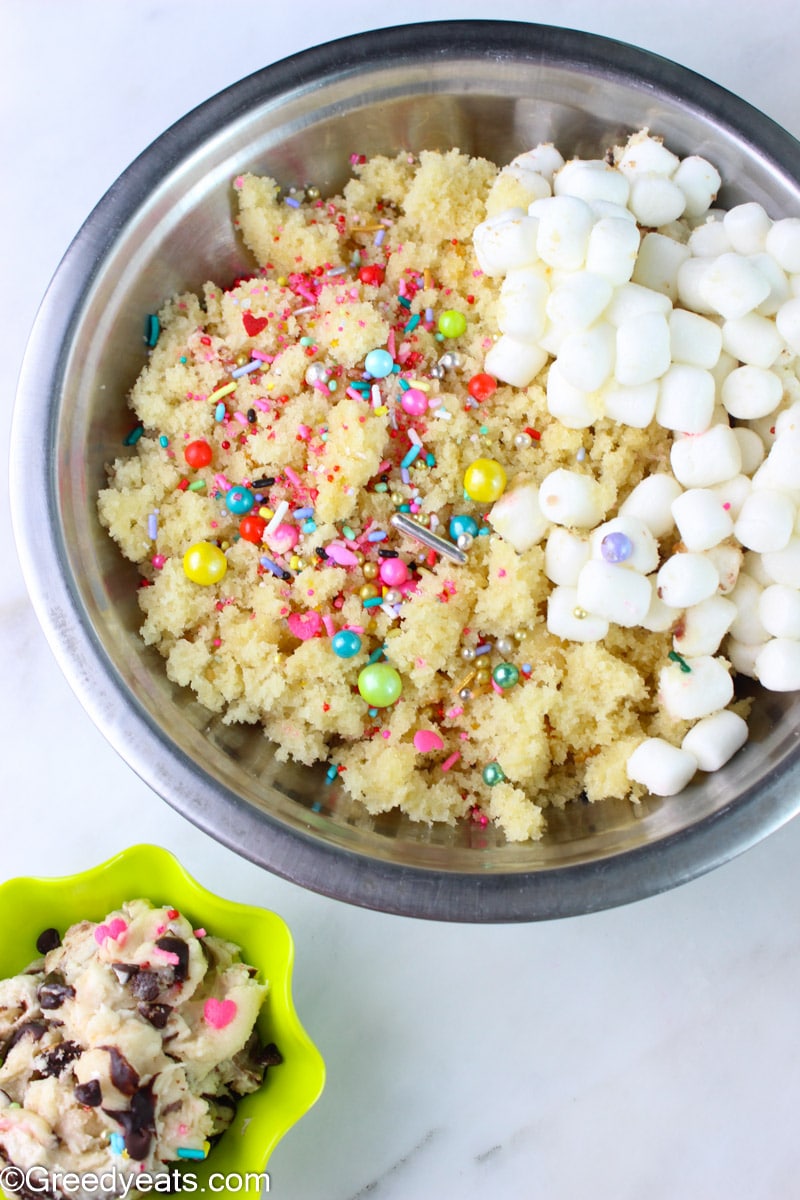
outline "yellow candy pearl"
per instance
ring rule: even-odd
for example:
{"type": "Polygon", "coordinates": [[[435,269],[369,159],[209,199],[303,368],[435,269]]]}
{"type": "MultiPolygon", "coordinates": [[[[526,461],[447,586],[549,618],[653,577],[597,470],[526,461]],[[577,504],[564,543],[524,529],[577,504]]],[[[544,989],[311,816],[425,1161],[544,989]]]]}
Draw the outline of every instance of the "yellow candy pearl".
{"type": "Polygon", "coordinates": [[[208,586],[219,582],[224,576],[227,570],[227,558],[220,548],[206,541],[201,541],[190,546],[183,557],[183,566],[185,575],[195,583],[208,586]]]}
{"type": "Polygon", "coordinates": [[[479,503],[491,503],[497,500],[505,491],[507,480],[505,471],[500,463],[492,459],[481,458],[472,462],[465,472],[464,481],[464,490],[471,499],[479,503]]]}

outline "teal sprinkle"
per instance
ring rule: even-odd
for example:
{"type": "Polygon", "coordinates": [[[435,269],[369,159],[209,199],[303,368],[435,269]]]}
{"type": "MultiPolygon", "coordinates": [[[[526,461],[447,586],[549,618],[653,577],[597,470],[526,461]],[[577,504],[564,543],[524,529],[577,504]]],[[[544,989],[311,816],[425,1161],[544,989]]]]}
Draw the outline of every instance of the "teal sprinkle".
{"type": "Polygon", "coordinates": [[[142,424],[137,424],[126,436],[123,440],[123,444],[127,446],[134,446],[140,439],[144,432],[144,428],[142,424]]]}
{"type": "Polygon", "coordinates": [[[226,413],[225,405],[221,400],[217,405],[215,411],[214,418],[216,422],[221,423],[226,413]]]}
{"type": "Polygon", "coordinates": [[[338,772],[338,768],[337,764],[331,764],[328,768],[326,774],[326,778],[331,782],[337,778],[338,772]]]}
{"type": "Polygon", "coordinates": [[[327,442],[328,438],[328,431],[324,432],[320,435],[321,439],[323,442],[327,442]]]}
{"type": "Polygon", "coordinates": [[[421,452],[421,446],[414,444],[401,461],[401,468],[407,468],[414,462],[421,452]]]}
{"type": "Polygon", "coordinates": [[[479,431],[481,435],[485,435],[489,432],[488,430],[488,426],[484,425],[482,425],[479,431]]]}
{"type": "Polygon", "coordinates": [[[425,457],[425,461],[428,467],[433,467],[436,465],[436,461],[435,457],[432,453],[428,452],[425,457]]]}
{"type": "Polygon", "coordinates": [[[158,341],[160,330],[160,325],[158,316],[154,314],[149,314],[146,319],[145,336],[145,340],[149,348],[154,347],[158,341]]]}
{"type": "Polygon", "coordinates": [[[489,527],[482,527],[478,532],[478,536],[488,536],[490,532],[489,527]]]}
{"type": "Polygon", "coordinates": [[[438,332],[433,336],[435,336],[435,340],[440,341],[440,342],[445,340],[445,336],[442,332],[438,332]]]}
{"type": "Polygon", "coordinates": [[[201,1160],[205,1159],[206,1155],[202,1149],[198,1149],[178,1147],[176,1151],[178,1158],[194,1160],[201,1160]]]}
{"type": "Polygon", "coordinates": [[[303,523],[301,527],[304,533],[311,533],[315,532],[317,528],[316,524],[313,519],[309,519],[303,523]]]}
{"type": "Polygon", "coordinates": [[[169,444],[169,440],[167,436],[162,434],[159,438],[159,443],[162,448],[167,448],[169,444]]]}
{"type": "Polygon", "coordinates": [[[125,1148],[124,1138],[122,1134],[115,1132],[109,1134],[110,1148],[113,1154],[122,1154],[125,1148]]]}
{"type": "Polygon", "coordinates": [[[392,367],[392,373],[395,374],[399,374],[401,370],[401,368],[398,363],[394,363],[392,367]]]}
{"type": "Polygon", "coordinates": [[[398,298],[398,303],[402,306],[407,309],[411,309],[411,303],[406,297],[400,296],[398,298]]]}
{"type": "Polygon", "coordinates": [[[371,597],[373,598],[364,599],[362,603],[364,608],[370,608],[380,606],[383,602],[382,597],[371,597]]]}
{"type": "Polygon", "coordinates": [[[328,383],[328,388],[330,392],[336,391],[338,387],[338,383],[335,379],[331,379],[328,383]]]}
{"type": "Polygon", "coordinates": [[[401,390],[405,391],[410,390],[410,385],[405,379],[399,379],[399,385],[401,390]]]}
{"type": "Polygon", "coordinates": [[[411,508],[410,504],[403,504],[399,506],[399,512],[410,512],[411,508]]]}
{"type": "Polygon", "coordinates": [[[385,653],[384,645],[372,652],[368,659],[367,665],[373,664],[379,660],[385,653]]]}
{"type": "Polygon", "coordinates": [[[374,708],[369,708],[368,711],[368,715],[373,718],[377,716],[378,714],[378,710],[374,708]]]}
{"type": "Polygon", "coordinates": [[[179,359],[180,363],[185,365],[188,361],[186,356],[182,355],[179,359]]]}
{"type": "Polygon", "coordinates": [[[408,334],[414,331],[420,322],[420,318],[419,314],[414,314],[405,325],[403,333],[408,334]]]}

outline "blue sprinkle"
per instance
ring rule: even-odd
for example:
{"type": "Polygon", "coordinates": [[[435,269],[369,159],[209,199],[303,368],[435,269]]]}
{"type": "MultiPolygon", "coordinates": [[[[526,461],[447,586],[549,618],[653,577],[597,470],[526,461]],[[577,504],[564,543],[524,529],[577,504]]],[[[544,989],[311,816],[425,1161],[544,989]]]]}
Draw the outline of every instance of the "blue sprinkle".
{"type": "Polygon", "coordinates": [[[414,462],[421,452],[421,446],[414,444],[401,461],[401,468],[407,468],[414,462]]]}
{"type": "Polygon", "coordinates": [[[304,521],[301,527],[304,533],[312,533],[316,531],[317,527],[315,522],[311,519],[304,521]]]}
{"type": "Polygon", "coordinates": [[[478,536],[488,536],[490,531],[488,527],[484,527],[479,529],[478,536]]]}
{"type": "Polygon", "coordinates": [[[255,360],[236,369],[231,372],[231,377],[237,379],[258,369],[263,365],[260,360],[255,360]]]}
{"type": "Polygon", "coordinates": [[[221,400],[216,407],[214,417],[215,421],[219,423],[223,420],[226,414],[226,408],[223,402],[221,400]]]}
{"type": "Polygon", "coordinates": [[[378,542],[384,540],[387,536],[386,532],[382,530],[374,530],[368,534],[367,539],[370,542],[378,542]]]}
{"type": "Polygon", "coordinates": [[[487,643],[480,646],[476,647],[475,652],[475,657],[481,656],[488,653],[493,649],[491,643],[487,643]]]}
{"type": "Polygon", "coordinates": [[[148,515],[148,535],[151,541],[156,541],[158,532],[158,509],[148,515]]]}
{"type": "Polygon", "coordinates": [[[284,574],[283,569],[275,562],[266,556],[261,556],[259,560],[261,565],[277,577],[282,578],[284,574]]]}
{"type": "Polygon", "coordinates": [[[368,715],[373,718],[377,716],[378,714],[378,709],[373,708],[369,708],[368,711],[368,715]]]}
{"type": "Polygon", "coordinates": [[[381,228],[376,234],[374,240],[374,245],[381,246],[385,238],[386,230],[381,228]]]}
{"type": "Polygon", "coordinates": [[[302,507],[293,511],[293,516],[296,518],[304,518],[312,516],[314,511],[312,507],[302,507]]]}
{"type": "Polygon", "coordinates": [[[121,1133],[113,1132],[109,1136],[110,1146],[112,1153],[118,1154],[122,1154],[125,1148],[124,1137],[121,1133]]]}
{"type": "Polygon", "coordinates": [[[300,207],[300,201],[290,195],[285,198],[285,203],[290,206],[296,209],[300,207]]]}

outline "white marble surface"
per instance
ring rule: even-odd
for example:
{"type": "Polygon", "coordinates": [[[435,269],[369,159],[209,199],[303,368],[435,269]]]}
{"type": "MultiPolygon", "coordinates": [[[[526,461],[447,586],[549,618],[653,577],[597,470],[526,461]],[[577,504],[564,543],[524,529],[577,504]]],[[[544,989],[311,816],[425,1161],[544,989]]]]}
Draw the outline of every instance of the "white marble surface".
{"type": "MultiPolygon", "coordinates": [[[[209,886],[280,911],[292,928],[297,942],[296,1002],[328,1063],[329,1080],[322,1100],[280,1145],[271,1162],[272,1194],[290,1200],[584,1199],[603,1200],[780,1200],[798,1195],[796,1114],[800,1100],[800,821],[790,825],[738,860],[674,892],[613,912],[542,925],[478,928],[426,924],[348,908],[266,875],[205,837],[162,803],[107,746],[73,698],[37,626],[16,561],[3,493],[0,526],[0,643],[4,680],[0,694],[3,782],[0,875],[56,874],[84,868],[137,840],[153,840],[172,849],[209,886]]],[[[560,23],[630,40],[701,71],[800,134],[800,91],[796,59],[800,22],[795,0],[777,0],[757,11],[749,0],[645,6],[626,0],[501,1],[481,7],[441,1],[389,10],[366,3],[308,3],[275,20],[276,5],[169,0],[3,0],[0,51],[2,337],[0,435],[5,446],[16,374],[36,306],[68,241],[108,184],[164,127],[223,86],[275,59],[331,37],[396,21],[482,15],[560,23]],[[694,33],[700,10],[712,22],[703,36],[694,33]]]]}

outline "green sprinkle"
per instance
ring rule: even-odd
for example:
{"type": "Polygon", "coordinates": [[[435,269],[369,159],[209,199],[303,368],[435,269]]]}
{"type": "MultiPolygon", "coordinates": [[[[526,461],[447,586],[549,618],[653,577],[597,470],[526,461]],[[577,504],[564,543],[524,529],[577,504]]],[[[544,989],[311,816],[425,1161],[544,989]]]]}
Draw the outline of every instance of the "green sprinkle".
{"type": "Polygon", "coordinates": [[[338,386],[337,380],[331,378],[328,382],[328,389],[332,392],[337,390],[338,386]]]}
{"type": "Polygon", "coordinates": [[[305,335],[299,339],[299,345],[306,347],[310,347],[313,343],[313,339],[309,336],[305,335]]]}
{"type": "Polygon", "coordinates": [[[342,525],[342,531],[343,535],[350,540],[355,540],[355,533],[353,529],[348,525],[342,525]]]}
{"type": "Polygon", "coordinates": [[[134,446],[140,439],[144,432],[144,426],[140,423],[129,432],[123,440],[123,444],[127,446],[134,446]]]}
{"type": "Polygon", "coordinates": [[[194,481],[190,484],[187,490],[198,491],[203,490],[206,486],[206,481],[202,479],[194,481]]]}
{"type": "Polygon", "coordinates": [[[689,665],[681,655],[674,651],[670,651],[668,654],[668,658],[678,664],[682,672],[687,673],[691,673],[691,668],[689,665]]]}
{"type": "Polygon", "coordinates": [[[488,434],[489,430],[488,431],[488,426],[484,425],[482,425],[479,431],[481,435],[485,435],[488,434]]]}
{"type": "Polygon", "coordinates": [[[375,485],[374,491],[383,493],[388,491],[388,484],[385,482],[380,482],[375,485]]]}

